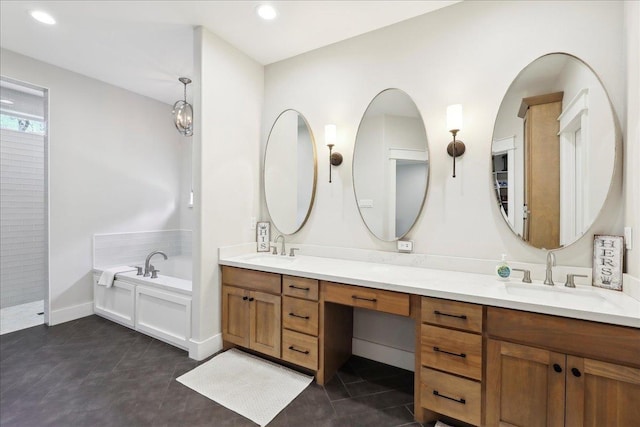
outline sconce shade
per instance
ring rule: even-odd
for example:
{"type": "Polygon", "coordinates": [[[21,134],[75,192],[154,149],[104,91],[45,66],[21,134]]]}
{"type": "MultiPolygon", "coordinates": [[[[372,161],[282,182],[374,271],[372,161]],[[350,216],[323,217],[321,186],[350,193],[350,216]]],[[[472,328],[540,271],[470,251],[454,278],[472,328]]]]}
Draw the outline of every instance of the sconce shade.
{"type": "Polygon", "coordinates": [[[336,141],[337,129],[336,125],[332,124],[329,124],[325,125],[325,142],[327,146],[331,146],[335,145],[336,141]]]}
{"type": "Polygon", "coordinates": [[[184,77],[180,77],[178,80],[184,84],[184,100],[179,100],[174,104],[172,113],[174,117],[174,124],[179,133],[185,136],[193,136],[193,107],[186,100],[186,86],[191,83],[191,79],[184,77]]]}
{"type": "Polygon", "coordinates": [[[458,131],[462,129],[462,104],[455,104],[447,107],[447,128],[449,131],[458,130],[458,131]]]}

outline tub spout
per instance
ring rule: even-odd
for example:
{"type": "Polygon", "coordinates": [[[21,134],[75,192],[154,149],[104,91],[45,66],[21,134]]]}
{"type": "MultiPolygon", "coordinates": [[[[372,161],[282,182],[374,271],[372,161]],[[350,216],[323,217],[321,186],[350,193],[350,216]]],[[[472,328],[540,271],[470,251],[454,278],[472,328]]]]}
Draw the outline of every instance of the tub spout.
{"type": "Polygon", "coordinates": [[[144,271],[144,277],[149,277],[151,274],[150,261],[153,256],[157,254],[159,254],[163,256],[166,261],[168,257],[164,252],[160,251],[152,251],[146,258],[145,262],[144,271]]]}

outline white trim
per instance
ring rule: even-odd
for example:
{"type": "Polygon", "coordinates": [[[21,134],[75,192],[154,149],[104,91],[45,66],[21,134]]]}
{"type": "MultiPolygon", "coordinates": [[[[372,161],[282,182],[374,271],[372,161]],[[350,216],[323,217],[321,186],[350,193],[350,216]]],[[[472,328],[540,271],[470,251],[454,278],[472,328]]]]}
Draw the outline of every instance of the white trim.
{"type": "Polygon", "coordinates": [[[570,125],[573,120],[580,115],[583,111],[588,109],[588,88],[582,88],[576,95],[569,103],[564,106],[563,111],[558,118],[559,123],[560,127],[559,133],[564,132],[566,127],[570,125]]]}
{"type": "Polygon", "coordinates": [[[515,135],[510,136],[493,140],[492,147],[492,154],[500,154],[511,150],[515,150],[515,135]]]}
{"type": "Polygon", "coordinates": [[[50,312],[49,321],[49,326],[52,326],[81,318],[92,315],[94,314],[93,301],[72,306],[56,310],[50,312]]]}
{"type": "Polygon", "coordinates": [[[428,162],[428,152],[425,150],[412,149],[400,148],[388,148],[388,160],[411,160],[415,161],[428,162]]]}
{"type": "Polygon", "coordinates": [[[357,338],[352,338],[352,354],[410,371],[415,371],[415,354],[412,352],[357,338]]]}
{"type": "Polygon", "coordinates": [[[563,202],[560,208],[560,245],[568,245],[581,236],[585,230],[585,224],[591,224],[592,220],[589,216],[586,208],[589,204],[589,191],[588,180],[578,181],[577,177],[585,176],[587,169],[589,139],[588,116],[588,88],[584,88],[566,105],[558,118],[559,123],[560,163],[560,198],[563,202]],[[576,140],[576,133],[579,129],[581,135],[579,145],[576,140]]]}
{"type": "Polygon", "coordinates": [[[217,334],[202,341],[197,341],[192,338],[189,340],[188,345],[189,357],[195,360],[199,361],[203,360],[219,351],[223,349],[222,333],[217,334]]]}

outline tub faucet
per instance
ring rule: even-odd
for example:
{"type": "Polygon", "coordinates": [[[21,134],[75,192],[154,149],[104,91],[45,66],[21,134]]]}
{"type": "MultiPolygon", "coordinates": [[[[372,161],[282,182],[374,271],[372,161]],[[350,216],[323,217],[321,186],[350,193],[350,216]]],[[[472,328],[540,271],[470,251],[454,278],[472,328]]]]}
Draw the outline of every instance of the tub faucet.
{"type": "Polygon", "coordinates": [[[546,285],[554,286],[555,285],[553,281],[552,274],[552,267],[556,265],[556,261],[554,252],[549,251],[547,252],[546,263],[546,273],[544,283],[546,285]]]}
{"type": "MultiPolygon", "coordinates": [[[[277,245],[279,239],[282,238],[281,248],[280,255],[284,256],[285,254],[286,256],[285,243],[285,238],[283,234],[279,234],[274,241],[275,244],[277,245]]],[[[276,249],[274,247],[274,253],[276,253],[276,249]]]]}
{"type": "Polygon", "coordinates": [[[164,252],[160,251],[152,251],[146,258],[144,268],[144,273],[143,277],[149,277],[151,274],[150,261],[153,256],[157,254],[159,254],[163,256],[166,261],[168,258],[166,254],[164,252]]]}

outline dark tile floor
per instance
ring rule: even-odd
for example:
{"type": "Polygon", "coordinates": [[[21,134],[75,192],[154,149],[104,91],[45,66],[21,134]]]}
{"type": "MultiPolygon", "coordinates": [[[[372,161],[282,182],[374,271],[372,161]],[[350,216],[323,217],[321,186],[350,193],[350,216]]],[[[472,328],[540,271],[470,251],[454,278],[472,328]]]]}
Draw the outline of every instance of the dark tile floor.
{"type": "MultiPolygon", "coordinates": [[[[119,426],[256,426],[252,422],[206,398],[177,382],[175,378],[202,363],[189,359],[186,352],[96,316],[92,316],[52,327],[40,326],[0,336],[0,426],[119,426]]],[[[324,426],[420,426],[413,422],[413,373],[358,357],[353,357],[324,388],[313,383],[268,425],[275,427],[324,426]]]]}

